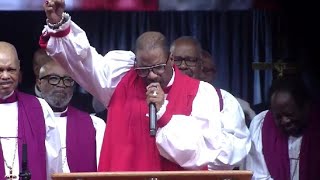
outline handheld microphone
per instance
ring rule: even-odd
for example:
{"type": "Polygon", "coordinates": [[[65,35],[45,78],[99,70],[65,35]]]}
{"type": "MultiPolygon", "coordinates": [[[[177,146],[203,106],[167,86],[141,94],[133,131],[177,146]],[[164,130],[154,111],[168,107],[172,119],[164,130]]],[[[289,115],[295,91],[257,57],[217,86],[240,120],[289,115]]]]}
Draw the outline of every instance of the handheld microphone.
{"type": "Polygon", "coordinates": [[[156,134],[156,129],[157,131],[156,124],[156,108],[155,103],[150,103],[149,106],[149,122],[150,136],[155,136],[156,134]]]}
{"type": "Polygon", "coordinates": [[[30,180],[31,178],[31,174],[28,169],[28,165],[27,152],[27,144],[23,143],[25,144],[22,144],[22,168],[20,173],[19,174],[20,179],[23,180],[30,180]]]}

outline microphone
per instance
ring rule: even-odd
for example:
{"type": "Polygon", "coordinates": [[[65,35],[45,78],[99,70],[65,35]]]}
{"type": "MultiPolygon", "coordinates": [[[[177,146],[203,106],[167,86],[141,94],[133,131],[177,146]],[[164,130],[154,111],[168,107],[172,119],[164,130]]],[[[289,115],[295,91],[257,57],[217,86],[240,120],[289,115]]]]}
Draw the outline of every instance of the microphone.
{"type": "Polygon", "coordinates": [[[22,168],[20,173],[19,174],[20,179],[23,180],[30,180],[31,178],[31,174],[28,169],[28,160],[27,156],[28,158],[27,151],[27,144],[23,143],[25,144],[22,144],[22,168]]]}
{"type": "Polygon", "coordinates": [[[156,129],[157,131],[156,124],[156,108],[155,103],[150,103],[149,106],[149,122],[150,136],[153,136],[153,138],[156,134],[156,129]]]}

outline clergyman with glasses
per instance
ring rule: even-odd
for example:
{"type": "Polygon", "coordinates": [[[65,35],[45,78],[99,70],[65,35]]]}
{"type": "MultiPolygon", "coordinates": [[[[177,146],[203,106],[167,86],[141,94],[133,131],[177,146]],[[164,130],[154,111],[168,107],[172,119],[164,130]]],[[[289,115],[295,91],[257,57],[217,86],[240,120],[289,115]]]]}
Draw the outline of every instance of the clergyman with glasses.
{"type": "Polygon", "coordinates": [[[171,44],[170,49],[171,55],[176,65],[182,72],[190,77],[199,79],[201,68],[200,57],[201,59],[201,45],[197,40],[192,37],[188,36],[182,36],[177,39],[171,44]]]}
{"type": "Polygon", "coordinates": [[[48,163],[48,170],[49,174],[62,172],[66,173],[71,172],[96,172],[105,128],[105,122],[99,118],[77,109],[69,104],[73,95],[74,81],[62,67],[56,62],[52,60],[45,64],[40,68],[39,77],[37,83],[41,93],[41,97],[45,99],[52,109],[51,114],[54,114],[55,125],[50,128],[57,128],[60,137],[59,141],[51,141],[48,138],[48,143],[53,144],[53,148],[46,152],[48,159],[60,159],[54,163],[48,163]]]}
{"type": "Polygon", "coordinates": [[[47,24],[39,41],[41,46],[46,49],[50,56],[60,63],[75,81],[103,103],[108,109],[108,120],[101,152],[98,171],[149,171],[207,169],[207,163],[214,163],[218,169],[232,168],[227,161],[234,154],[227,143],[231,143],[222,132],[220,122],[221,115],[218,108],[219,104],[219,98],[217,94],[211,93],[215,89],[210,84],[185,76],[174,64],[173,59],[170,55],[167,40],[164,35],[159,32],[145,32],[137,38],[134,52],[121,50],[111,51],[104,55],[98,53],[95,48],[91,47],[84,31],[72,21],[67,13],[63,13],[65,6],[64,2],[60,0],[50,0],[44,4],[47,20],[47,24]],[[157,115],[157,132],[155,137],[149,135],[149,129],[148,104],[151,102],[156,105],[157,115]]]}
{"type": "MultiPolygon", "coordinates": [[[[242,165],[244,159],[248,154],[251,147],[251,143],[248,129],[245,122],[243,110],[235,97],[230,93],[220,88],[214,87],[214,90],[210,93],[214,94],[218,94],[219,98],[219,106],[211,107],[213,109],[219,109],[224,117],[221,118],[222,130],[231,143],[225,144],[231,149],[234,156],[225,156],[225,161],[237,168],[242,165]]],[[[202,48],[200,42],[196,38],[189,36],[183,36],[178,38],[172,43],[170,48],[171,56],[176,66],[184,73],[189,76],[200,80],[205,81],[202,75],[203,73],[203,69],[209,67],[204,67],[204,58],[202,55],[202,48]]],[[[209,169],[216,169],[216,165],[212,163],[209,163],[209,169]]]]}

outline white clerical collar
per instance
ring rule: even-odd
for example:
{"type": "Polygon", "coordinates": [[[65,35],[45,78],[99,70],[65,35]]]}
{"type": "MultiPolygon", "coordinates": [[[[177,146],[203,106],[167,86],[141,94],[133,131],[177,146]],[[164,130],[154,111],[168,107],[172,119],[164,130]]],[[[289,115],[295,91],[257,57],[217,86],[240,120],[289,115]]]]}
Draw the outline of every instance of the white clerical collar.
{"type": "Polygon", "coordinates": [[[13,90],[9,95],[5,96],[2,98],[3,100],[6,99],[11,96],[14,92],[13,90]]]}
{"type": "Polygon", "coordinates": [[[168,87],[169,87],[173,84],[175,76],[175,72],[174,68],[172,68],[173,72],[172,76],[167,86],[168,87]]]}
{"type": "Polygon", "coordinates": [[[64,111],[60,112],[54,112],[54,116],[57,117],[65,117],[66,111],[67,113],[68,108],[67,107],[64,111]]]}

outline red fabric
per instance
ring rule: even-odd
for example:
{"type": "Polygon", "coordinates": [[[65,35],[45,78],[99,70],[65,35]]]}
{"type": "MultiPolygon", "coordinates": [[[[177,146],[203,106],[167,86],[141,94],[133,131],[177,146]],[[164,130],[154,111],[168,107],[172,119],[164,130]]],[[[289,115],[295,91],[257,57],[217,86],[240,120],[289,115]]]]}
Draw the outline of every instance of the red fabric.
{"type": "Polygon", "coordinates": [[[40,48],[45,49],[47,48],[47,44],[50,38],[50,34],[49,36],[48,32],[44,32],[43,35],[42,33],[39,39],[39,43],[38,41],[40,48]]]}
{"type": "Polygon", "coordinates": [[[277,11],[281,9],[280,6],[279,1],[275,0],[254,0],[253,3],[253,7],[256,9],[271,10],[277,10],[277,11]]]}
{"type": "MultiPolygon", "coordinates": [[[[263,125],[262,130],[262,138],[263,152],[266,164],[270,173],[272,178],[278,180],[290,180],[290,164],[288,152],[288,136],[284,135],[276,126],[270,111],[266,115],[263,125]]],[[[314,105],[311,111],[311,114],[308,119],[310,120],[308,126],[303,133],[303,137],[301,145],[300,153],[299,176],[299,180],[304,180],[317,179],[318,175],[320,160],[320,145],[317,140],[320,139],[320,122],[319,105],[314,105]]]]}
{"type": "Polygon", "coordinates": [[[102,0],[98,0],[94,1],[90,0],[82,0],[81,5],[81,9],[85,9],[88,10],[93,9],[97,10],[98,9],[102,9],[116,11],[158,11],[158,0],[110,0],[106,1],[102,0]]]}
{"type": "MultiPolygon", "coordinates": [[[[120,82],[113,95],[108,108],[108,125],[105,134],[100,157],[100,161],[98,171],[150,171],[173,170],[183,170],[181,167],[161,157],[155,143],[155,138],[150,136],[149,131],[149,120],[146,115],[148,112],[148,106],[146,103],[146,90],[145,85],[141,78],[138,77],[135,71],[131,69],[120,82]]],[[[182,74],[176,67],[175,69],[176,75],[172,86],[168,94],[167,98],[169,102],[165,114],[158,122],[158,126],[164,126],[168,122],[169,122],[173,114],[177,114],[190,115],[192,108],[192,103],[199,87],[199,81],[190,78],[182,74]],[[188,88],[184,88],[186,84],[188,84],[188,88]]]]}
{"type": "Polygon", "coordinates": [[[71,27],[69,25],[69,27],[62,31],[60,31],[56,33],[49,33],[46,31],[40,36],[39,40],[39,44],[42,49],[46,49],[47,45],[48,42],[51,36],[54,37],[59,38],[67,36],[70,32],[71,31],[71,27]]]}

